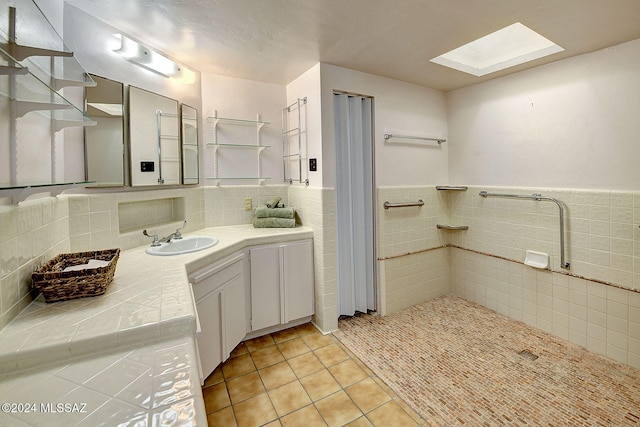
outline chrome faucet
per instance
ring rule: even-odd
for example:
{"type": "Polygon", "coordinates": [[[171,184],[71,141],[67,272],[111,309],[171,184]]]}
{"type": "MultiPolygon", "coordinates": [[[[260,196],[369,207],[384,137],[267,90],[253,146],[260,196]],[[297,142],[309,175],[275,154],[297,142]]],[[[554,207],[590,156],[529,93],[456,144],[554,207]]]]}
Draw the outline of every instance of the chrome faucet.
{"type": "Polygon", "coordinates": [[[152,247],[155,247],[160,246],[160,242],[157,234],[151,235],[149,235],[146,229],[144,230],[143,231],[143,235],[153,238],[153,242],[151,244],[152,247]]]}
{"type": "Polygon", "coordinates": [[[185,220],[182,227],[177,228],[175,232],[163,238],[159,239],[157,234],[149,235],[146,229],[142,231],[145,236],[153,238],[153,242],[151,244],[152,247],[156,247],[161,245],[161,243],[169,243],[173,240],[177,240],[182,239],[182,235],[180,231],[186,227],[187,221],[185,220]]]}
{"type": "Polygon", "coordinates": [[[170,234],[170,235],[163,238],[158,241],[165,243],[170,243],[173,239],[177,240],[182,239],[182,236],[180,230],[184,229],[186,226],[187,221],[185,220],[182,227],[177,228],[175,232],[170,234]]]}

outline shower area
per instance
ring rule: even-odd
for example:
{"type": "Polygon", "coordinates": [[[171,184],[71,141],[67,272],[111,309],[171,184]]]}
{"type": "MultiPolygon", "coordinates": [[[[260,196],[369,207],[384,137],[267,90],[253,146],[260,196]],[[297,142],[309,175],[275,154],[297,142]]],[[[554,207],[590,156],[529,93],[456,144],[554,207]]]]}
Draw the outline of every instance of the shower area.
{"type": "Polygon", "coordinates": [[[639,237],[631,213],[639,194],[628,192],[517,187],[454,186],[377,187],[377,219],[379,235],[378,270],[384,297],[383,316],[361,315],[341,320],[335,335],[413,408],[428,425],[637,425],[640,421],[640,339],[640,293],[633,286],[633,266],[623,261],[630,261],[639,237]],[[614,248],[605,269],[592,266],[593,243],[614,248]],[[527,260],[531,252],[549,256],[540,264],[527,260]]]}
{"type": "Polygon", "coordinates": [[[406,400],[429,422],[439,425],[567,425],[639,425],[640,399],[640,171],[636,161],[640,157],[638,109],[640,41],[632,42],[444,93],[322,66],[322,87],[346,89],[375,96],[375,263],[379,316],[359,315],[341,321],[335,335],[406,400]]]}

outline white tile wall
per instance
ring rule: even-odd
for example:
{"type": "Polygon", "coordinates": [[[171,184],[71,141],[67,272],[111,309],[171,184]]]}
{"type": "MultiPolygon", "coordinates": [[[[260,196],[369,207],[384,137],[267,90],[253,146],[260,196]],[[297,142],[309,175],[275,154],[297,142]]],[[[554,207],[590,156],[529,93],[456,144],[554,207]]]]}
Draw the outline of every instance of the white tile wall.
{"type": "Polygon", "coordinates": [[[281,197],[283,203],[288,206],[288,186],[284,185],[276,185],[272,186],[228,186],[204,187],[204,195],[205,205],[204,207],[206,227],[247,224],[251,223],[255,213],[255,209],[259,204],[263,204],[270,199],[276,196],[281,197]],[[253,210],[244,210],[244,202],[246,198],[251,198],[253,202],[253,210]]]}
{"type": "Polygon", "coordinates": [[[295,207],[302,224],[313,229],[314,233],[315,288],[315,296],[316,312],[313,321],[324,333],[338,329],[336,255],[335,190],[310,187],[305,187],[301,185],[293,185],[288,187],[289,205],[295,207]]]}
{"type": "Polygon", "coordinates": [[[640,299],[640,293],[631,290],[640,288],[640,233],[637,225],[640,221],[640,196],[632,192],[559,189],[470,187],[454,201],[450,200],[453,220],[471,226],[468,232],[451,235],[450,243],[459,247],[510,259],[516,262],[494,258],[486,255],[452,248],[452,287],[457,294],[600,353],[636,367],[640,366],[636,304],[640,299]],[[482,198],[478,194],[480,190],[499,193],[526,194],[541,193],[559,200],[565,205],[566,255],[571,265],[570,270],[560,269],[560,254],[558,210],[554,204],[523,200],[482,198]],[[553,272],[535,270],[522,264],[526,248],[551,254],[553,272]]]}
{"type": "Polygon", "coordinates": [[[16,206],[0,206],[0,329],[6,325],[23,309],[31,302],[31,273],[46,261],[59,253],[69,252],[70,248],[69,233],[69,207],[67,201],[64,197],[49,197],[24,202],[16,206]]]}

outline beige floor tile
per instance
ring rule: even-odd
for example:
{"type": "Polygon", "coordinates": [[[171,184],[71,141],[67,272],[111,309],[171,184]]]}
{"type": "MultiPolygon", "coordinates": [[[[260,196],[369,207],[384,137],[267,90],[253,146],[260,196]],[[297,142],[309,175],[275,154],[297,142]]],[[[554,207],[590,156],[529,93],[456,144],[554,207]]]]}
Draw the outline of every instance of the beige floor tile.
{"type": "Polygon", "coordinates": [[[275,420],[263,425],[262,427],[282,427],[282,425],[280,419],[277,419],[275,420]]]}
{"type": "Polygon", "coordinates": [[[218,366],[206,379],[204,383],[203,387],[207,387],[224,381],[224,377],[222,371],[222,367],[218,366]]]}
{"type": "Polygon", "coordinates": [[[228,380],[235,377],[257,370],[250,355],[249,354],[245,354],[237,357],[231,358],[224,363],[222,367],[222,371],[225,379],[228,380]]]}
{"type": "Polygon", "coordinates": [[[212,413],[207,416],[208,427],[235,427],[237,426],[233,410],[231,406],[212,413]]]}
{"type": "Polygon", "coordinates": [[[226,383],[230,398],[232,403],[235,404],[255,396],[266,392],[266,391],[258,373],[259,372],[253,372],[242,376],[233,378],[226,383]]]}
{"type": "Polygon", "coordinates": [[[235,357],[248,353],[248,350],[245,343],[241,341],[241,343],[237,345],[231,353],[230,356],[231,358],[235,357]]]}
{"type": "Polygon", "coordinates": [[[279,343],[278,346],[282,354],[286,359],[290,359],[310,351],[310,349],[303,340],[299,337],[279,343]]]}
{"type": "Polygon", "coordinates": [[[275,343],[271,335],[263,335],[265,336],[258,337],[244,342],[248,350],[248,351],[252,352],[268,346],[275,345],[275,343]]]}
{"type": "Polygon", "coordinates": [[[345,427],[371,427],[373,426],[370,421],[365,417],[367,416],[363,416],[347,424],[346,425],[345,427]]]}
{"type": "Polygon", "coordinates": [[[351,359],[349,359],[332,366],[328,369],[330,372],[342,387],[347,387],[368,377],[366,373],[351,359]]]}
{"type": "Polygon", "coordinates": [[[203,397],[207,414],[214,412],[231,405],[231,402],[227,390],[225,382],[214,385],[203,389],[203,397]]]}
{"type": "Polygon", "coordinates": [[[298,331],[294,328],[289,328],[284,330],[272,333],[271,335],[274,340],[276,343],[280,343],[292,339],[299,337],[299,335],[298,331]]]}
{"type": "Polygon", "coordinates": [[[367,414],[368,419],[372,422],[375,427],[384,427],[388,426],[401,427],[413,427],[418,425],[396,402],[390,401],[367,414]]]}
{"type": "Polygon", "coordinates": [[[370,378],[366,378],[366,379],[355,384],[345,389],[347,393],[356,404],[365,414],[386,402],[390,401],[392,399],[370,378]]]}
{"type": "Polygon", "coordinates": [[[322,417],[314,405],[309,405],[281,418],[282,425],[285,427],[326,427],[327,425],[322,418],[322,417]]]}
{"type": "Polygon", "coordinates": [[[425,423],[423,419],[408,405],[401,398],[397,397],[397,398],[393,399],[417,424],[421,425],[425,423]]]}
{"type": "Polygon", "coordinates": [[[270,346],[255,351],[251,353],[251,356],[257,369],[266,368],[264,367],[270,366],[285,360],[284,356],[282,354],[277,346],[270,346]]]}
{"type": "Polygon", "coordinates": [[[301,337],[309,347],[313,350],[335,343],[334,339],[330,335],[314,334],[310,334],[301,337]]]}
{"type": "MultiPolygon", "coordinates": [[[[342,426],[362,416],[363,414],[344,391],[340,391],[314,403],[315,405],[329,427],[342,426]]],[[[387,424],[387,426],[396,426],[393,424],[387,424]]]]}
{"type": "Polygon", "coordinates": [[[340,385],[335,380],[327,370],[324,369],[300,379],[301,384],[303,385],[308,394],[314,402],[327,396],[341,389],[340,385]]]}
{"type": "Polygon", "coordinates": [[[327,346],[314,350],[314,352],[318,358],[323,364],[326,367],[332,366],[345,360],[350,357],[336,344],[332,344],[327,346]]]}
{"type": "Polygon", "coordinates": [[[233,405],[233,408],[238,427],[255,427],[263,425],[277,419],[277,414],[267,394],[266,393],[233,405]]]}
{"type": "Polygon", "coordinates": [[[317,333],[321,334],[321,333],[311,322],[305,324],[297,326],[295,328],[299,335],[302,336],[309,334],[317,333]]]}
{"type": "Polygon", "coordinates": [[[288,360],[288,362],[291,367],[296,375],[300,378],[304,377],[325,368],[324,366],[316,356],[314,353],[310,352],[293,358],[288,360]]]}
{"type": "Polygon", "coordinates": [[[265,368],[258,371],[261,378],[267,390],[271,390],[296,380],[297,378],[294,372],[287,362],[282,362],[265,368]]]}
{"type": "Polygon", "coordinates": [[[304,388],[298,380],[285,385],[268,392],[269,396],[276,411],[280,417],[286,415],[312,403],[304,388]]]}

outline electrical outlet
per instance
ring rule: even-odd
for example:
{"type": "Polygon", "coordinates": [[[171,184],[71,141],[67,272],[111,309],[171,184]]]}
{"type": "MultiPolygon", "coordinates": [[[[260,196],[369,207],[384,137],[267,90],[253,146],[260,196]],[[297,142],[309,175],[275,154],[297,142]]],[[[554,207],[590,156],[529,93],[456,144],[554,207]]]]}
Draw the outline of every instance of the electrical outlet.
{"type": "Polygon", "coordinates": [[[250,198],[245,198],[244,201],[244,206],[245,210],[252,210],[252,199],[250,198]]]}

